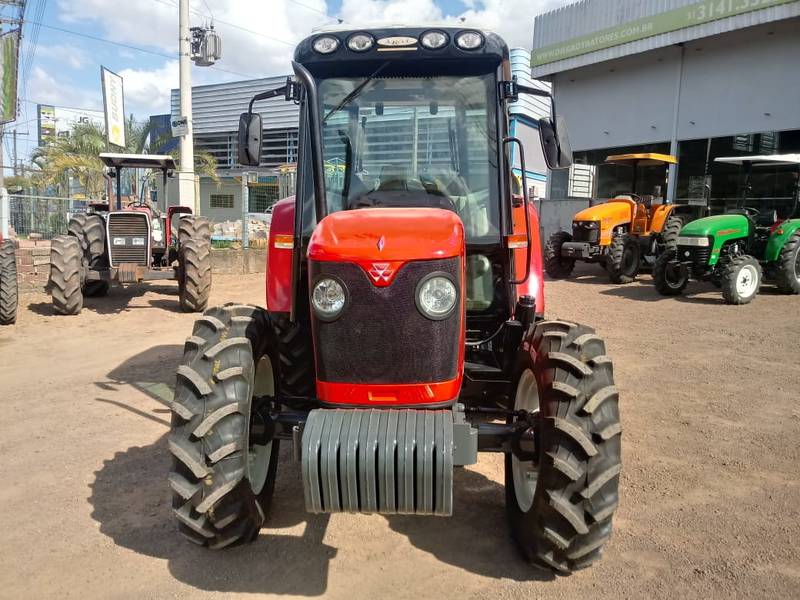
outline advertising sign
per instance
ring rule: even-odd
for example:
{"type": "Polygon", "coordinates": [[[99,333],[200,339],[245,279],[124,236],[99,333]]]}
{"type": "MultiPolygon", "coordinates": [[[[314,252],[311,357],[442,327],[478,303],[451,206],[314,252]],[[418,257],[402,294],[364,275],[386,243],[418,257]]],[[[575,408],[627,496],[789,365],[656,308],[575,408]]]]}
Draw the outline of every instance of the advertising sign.
{"type": "Polygon", "coordinates": [[[20,31],[17,29],[0,35],[0,70],[1,75],[0,104],[0,123],[7,123],[15,120],[17,115],[17,97],[18,63],[19,43],[20,31]]]}
{"type": "Polygon", "coordinates": [[[75,125],[83,123],[87,124],[91,123],[101,128],[104,124],[104,115],[102,111],[70,108],[39,104],[37,108],[38,134],[38,146],[43,146],[51,142],[58,137],[67,137],[75,125]]]}
{"type": "Polygon", "coordinates": [[[172,137],[178,137],[183,136],[188,134],[188,117],[173,117],[171,121],[171,127],[172,137]]]}
{"type": "Polygon", "coordinates": [[[795,1],[796,0],[706,0],[648,17],[641,18],[624,24],[533,50],[531,57],[531,66],[535,67],[657,35],[674,31],[753,11],[795,1]]]}
{"type": "Polygon", "coordinates": [[[103,93],[106,130],[107,139],[109,143],[121,147],[125,147],[125,122],[124,101],[123,78],[105,67],[101,67],[101,74],[103,93]]]}

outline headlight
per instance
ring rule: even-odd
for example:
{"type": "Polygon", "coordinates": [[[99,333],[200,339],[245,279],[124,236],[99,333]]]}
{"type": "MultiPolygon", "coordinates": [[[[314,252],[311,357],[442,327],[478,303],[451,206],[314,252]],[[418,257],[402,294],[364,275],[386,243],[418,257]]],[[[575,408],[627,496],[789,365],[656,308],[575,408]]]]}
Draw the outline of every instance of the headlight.
{"type": "Polygon", "coordinates": [[[313,289],[312,296],[312,304],[317,315],[321,320],[328,321],[335,320],[341,314],[346,302],[346,297],[344,286],[336,280],[331,278],[324,278],[317,282],[313,289]]]}
{"type": "Polygon", "coordinates": [[[313,49],[320,54],[329,54],[338,49],[340,43],[338,39],[332,36],[322,36],[313,41],[313,49]]]}
{"type": "Polygon", "coordinates": [[[573,221],[573,227],[578,227],[582,226],[589,229],[595,229],[599,227],[599,221],[573,221]]]}
{"type": "Polygon", "coordinates": [[[374,40],[370,34],[360,33],[352,36],[347,40],[347,45],[350,50],[357,52],[363,52],[369,50],[374,44],[374,40]]]}
{"type": "Polygon", "coordinates": [[[422,46],[428,49],[439,49],[446,45],[448,38],[447,34],[441,31],[428,31],[421,36],[420,41],[422,46]]]}
{"type": "Polygon", "coordinates": [[[710,245],[710,241],[708,237],[694,236],[679,236],[677,239],[677,245],[682,246],[707,247],[710,245]]]}
{"type": "Polygon", "coordinates": [[[152,237],[154,242],[159,243],[163,241],[164,237],[163,232],[160,230],[154,228],[152,232],[152,237]]]}
{"type": "Polygon", "coordinates": [[[455,40],[457,46],[462,49],[467,50],[474,50],[480,48],[483,44],[484,38],[478,31],[463,31],[456,35],[455,40]]]}
{"type": "Polygon", "coordinates": [[[432,320],[440,320],[448,317],[457,305],[458,295],[455,284],[449,276],[434,273],[422,280],[417,287],[416,303],[418,308],[423,315],[432,320]]]}

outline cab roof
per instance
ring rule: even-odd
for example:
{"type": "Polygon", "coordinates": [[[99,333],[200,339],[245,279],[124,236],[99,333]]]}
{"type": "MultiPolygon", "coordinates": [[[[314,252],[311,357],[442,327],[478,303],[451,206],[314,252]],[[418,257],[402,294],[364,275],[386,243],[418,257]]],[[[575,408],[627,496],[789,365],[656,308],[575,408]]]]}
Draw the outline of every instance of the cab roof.
{"type": "Polygon", "coordinates": [[[800,164],[800,153],[793,154],[773,155],[757,155],[749,156],[721,157],[715,158],[715,162],[721,162],[725,163],[742,165],[748,163],[755,166],[761,165],[762,166],[770,165],[774,166],[781,165],[789,165],[800,164]]]}
{"type": "Polygon", "coordinates": [[[677,164],[677,158],[671,155],[656,153],[631,153],[627,154],[611,155],[606,158],[606,163],[612,163],[643,166],[651,166],[663,164],[677,164]]]}
{"type": "Polygon", "coordinates": [[[170,155],[111,153],[100,153],[99,158],[107,167],[118,168],[135,168],[150,169],[173,170],[177,168],[174,158],[170,155]]]}

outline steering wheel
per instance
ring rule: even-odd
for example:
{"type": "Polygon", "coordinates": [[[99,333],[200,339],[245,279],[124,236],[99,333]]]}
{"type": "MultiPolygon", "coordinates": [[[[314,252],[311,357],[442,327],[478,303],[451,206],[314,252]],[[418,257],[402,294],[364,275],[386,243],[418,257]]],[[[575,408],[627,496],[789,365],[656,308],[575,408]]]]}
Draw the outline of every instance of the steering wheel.
{"type": "Polygon", "coordinates": [[[758,209],[751,207],[743,207],[742,209],[749,217],[754,218],[760,215],[761,211],[758,209]]]}

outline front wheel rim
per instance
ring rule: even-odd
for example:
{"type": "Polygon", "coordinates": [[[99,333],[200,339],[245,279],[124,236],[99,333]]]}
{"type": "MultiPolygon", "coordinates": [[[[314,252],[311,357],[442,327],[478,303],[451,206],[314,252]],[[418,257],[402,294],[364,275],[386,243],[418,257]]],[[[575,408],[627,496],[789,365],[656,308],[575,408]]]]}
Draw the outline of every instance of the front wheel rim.
{"type": "Polygon", "coordinates": [[[794,265],[794,271],[795,279],[800,283],[800,246],[796,251],[794,265]]]}
{"type": "MultiPolygon", "coordinates": [[[[264,445],[249,443],[248,447],[246,465],[246,475],[255,494],[259,494],[263,489],[267,479],[272,452],[273,443],[271,441],[264,445]]],[[[253,390],[253,396],[274,396],[274,373],[271,361],[268,356],[263,356],[255,366],[255,372],[253,390]]],[[[249,420],[252,424],[252,414],[249,420]]]]}
{"type": "Polygon", "coordinates": [[[758,283],[758,274],[756,268],[752,265],[745,265],[739,271],[736,278],[736,290],[738,295],[746,299],[755,293],[758,283]]]}
{"type": "MultiPolygon", "coordinates": [[[[538,478],[538,469],[534,461],[522,461],[512,454],[511,459],[512,475],[516,500],[521,512],[528,512],[533,504],[538,478]]],[[[538,386],[534,374],[530,369],[526,369],[520,377],[517,387],[514,406],[514,410],[524,410],[537,416],[540,408],[539,401],[538,386]]]]}

